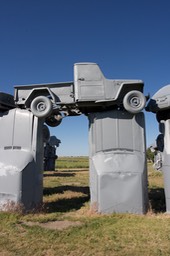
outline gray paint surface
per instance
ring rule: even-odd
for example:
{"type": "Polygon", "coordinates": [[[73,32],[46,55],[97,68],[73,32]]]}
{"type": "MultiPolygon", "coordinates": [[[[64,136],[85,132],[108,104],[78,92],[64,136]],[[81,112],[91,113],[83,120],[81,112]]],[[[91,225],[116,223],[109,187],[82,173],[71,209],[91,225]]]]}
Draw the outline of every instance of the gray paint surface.
{"type": "Polygon", "coordinates": [[[27,209],[33,208],[42,202],[43,187],[42,186],[43,177],[42,172],[43,147],[42,128],[43,123],[37,118],[33,116],[31,112],[15,108],[16,109],[9,110],[9,112],[1,112],[0,115],[0,204],[3,209],[7,205],[12,201],[17,205],[21,204],[27,209]]]}
{"type": "Polygon", "coordinates": [[[23,86],[15,86],[15,93],[14,98],[17,106],[23,108],[30,109],[31,102],[38,96],[45,96],[50,98],[53,105],[53,110],[57,110],[62,112],[68,115],[76,115],[89,112],[89,111],[94,112],[100,110],[104,110],[109,107],[112,106],[116,108],[119,106],[123,107],[123,98],[129,91],[136,90],[139,92],[143,92],[143,81],[139,80],[117,80],[109,79],[105,78],[102,72],[99,67],[96,63],[75,63],[74,66],[74,81],[70,82],[61,83],[45,84],[38,84],[23,86]]]}
{"type": "Polygon", "coordinates": [[[97,212],[105,213],[122,212],[137,213],[141,214],[146,213],[148,205],[147,186],[147,174],[145,148],[145,125],[143,112],[135,115],[130,114],[125,111],[117,111],[116,110],[103,112],[93,113],[89,114],[89,121],[90,125],[89,132],[90,160],[90,178],[91,204],[92,208],[96,208],[97,212]]]}
{"type": "Polygon", "coordinates": [[[162,168],[164,180],[165,199],[166,203],[166,209],[167,213],[170,213],[170,119],[167,120],[163,122],[164,124],[165,131],[164,134],[164,149],[162,153],[162,168]]]}
{"type": "Polygon", "coordinates": [[[166,209],[167,213],[170,213],[170,111],[170,85],[168,85],[163,87],[154,94],[150,100],[146,108],[146,110],[151,112],[156,113],[157,120],[159,123],[159,129],[160,133],[157,138],[156,141],[156,147],[155,147],[158,152],[158,159],[160,162],[160,166],[157,167],[163,171],[164,183],[165,197],[166,205],[166,209]]]}

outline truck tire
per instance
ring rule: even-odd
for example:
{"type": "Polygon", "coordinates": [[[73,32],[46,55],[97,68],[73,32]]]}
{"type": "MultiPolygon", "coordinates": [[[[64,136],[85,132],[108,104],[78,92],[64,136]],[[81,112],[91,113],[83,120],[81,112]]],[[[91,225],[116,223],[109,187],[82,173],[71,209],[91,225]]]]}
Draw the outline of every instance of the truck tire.
{"type": "Polygon", "coordinates": [[[46,118],[45,122],[48,126],[52,127],[56,127],[56,126],[60,125],[60,124],[62,121],[62,116],[58,111],[58,113],[50,115],[50,116],[46,118]]]}
{"type": "Polygon", "coordinates": [[[34,115],[39,118],[45,118],[51,114],[52,110],[52,102],[47,97],[43,96],[39,96],[35,98],[31,103],[30,107],[31,111],[33,114],[34,115]]]}
{"type": "Polygon", "coordinates": [[[134,90],[129,92],[124,96],[123,103],[123,105],[126,110],[130,113],[135,114],[140,112],[145,108],[146,100],[146,99],[142,92],[134,90]]]}

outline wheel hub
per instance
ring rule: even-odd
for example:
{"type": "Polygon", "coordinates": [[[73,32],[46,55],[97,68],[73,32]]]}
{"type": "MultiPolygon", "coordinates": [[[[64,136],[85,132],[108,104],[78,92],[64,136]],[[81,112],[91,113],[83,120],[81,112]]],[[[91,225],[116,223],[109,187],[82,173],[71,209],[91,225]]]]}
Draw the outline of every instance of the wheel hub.
{"type": "Polygon", "coordinates": [[[40,112],[44,111],[46,108],[46,104],[43,102],[41,102],[37,104],[37,110],[40,112]]]}
{"type": "Polygon", "coordinates": [[[133,107],[139,107],[141,104],[139,97],[134,97],[130,99],[130,105],[133,107]]]}

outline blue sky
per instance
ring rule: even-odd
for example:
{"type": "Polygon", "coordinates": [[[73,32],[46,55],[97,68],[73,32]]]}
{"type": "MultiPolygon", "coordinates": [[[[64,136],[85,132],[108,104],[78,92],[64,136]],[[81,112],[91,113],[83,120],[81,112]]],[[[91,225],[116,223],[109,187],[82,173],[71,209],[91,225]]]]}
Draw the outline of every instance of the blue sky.
{"type": "MultiPolygon", "coordinates": [[[[160,88],[170,83],[170,1],[166,0],[73,0],[0,0],[0,91],[8,92],[13,94],[14,90],[14,85],[19,85],[35,83],[47,83],[73,80],[73,64],[77,62],[94,62],[98,63],[106,78],[115,79],[140,79],[144,81],[145,85],[145,96],[149,93],[152,95],[160,88]]],[[[69,117],[64,119],[61,125],[56,128],[51,129],[51,134],[56,135],[62,142],[58,150],[58,155],[88,155],[88,122],[85,116],[79,117],[69,117]]],[[[158,133],[158,126],[155,117],[152,113],[146,113],[146,123],[147,145],[151,144],[155,139],[158,133]]]]}

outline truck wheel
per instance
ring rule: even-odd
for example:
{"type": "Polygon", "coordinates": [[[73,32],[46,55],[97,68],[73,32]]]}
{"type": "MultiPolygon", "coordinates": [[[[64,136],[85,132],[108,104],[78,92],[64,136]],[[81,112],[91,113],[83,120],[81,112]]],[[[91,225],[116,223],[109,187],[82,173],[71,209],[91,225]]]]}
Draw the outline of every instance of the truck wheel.
{"type": "Polygon", "coordinates": [[[47,97],[43,96],[39,96],[35,98],[31,103],[31,104],[30,108],[33,114],[34,115],[38,117],[39,118],[44,118],[50,115],[52,111],[52,102],[47,97]]]}
{"type": "Polygon", "coordinates": [[[55,114],[54,114],[46,118],[45,122],[48,126],[52,127],[56,127],[56,126],[60,125],[60,124],[62,121],[62,115],[59,113],[55,114]]]}
{"type": "Polygon", "coordinates": [[[141,111],[145,108],[146,100],[146,99],[142,92],[134,90],[129,92],[124,96],[123,103],[124,108],[129,112],[133,114],[139,113],[141,111]]]}

